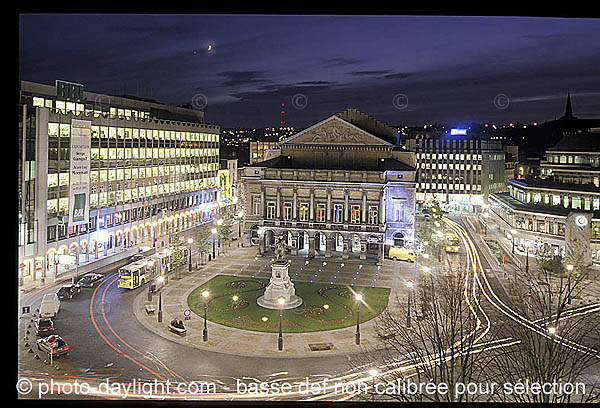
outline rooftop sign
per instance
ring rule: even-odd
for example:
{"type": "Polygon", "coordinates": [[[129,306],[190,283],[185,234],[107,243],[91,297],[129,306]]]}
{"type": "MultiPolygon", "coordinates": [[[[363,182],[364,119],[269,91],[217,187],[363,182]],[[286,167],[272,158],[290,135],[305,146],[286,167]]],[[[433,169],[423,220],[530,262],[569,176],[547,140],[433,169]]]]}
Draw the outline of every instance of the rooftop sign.
{"type": "Polygon", "coordinates": [[[81,84],[79,84],[58,80],[55,81],[56,87],[56,93],[57,97],[68,100],[80,101],[84,100],[83,96],[83,92],[84,86],[81,84]]]}

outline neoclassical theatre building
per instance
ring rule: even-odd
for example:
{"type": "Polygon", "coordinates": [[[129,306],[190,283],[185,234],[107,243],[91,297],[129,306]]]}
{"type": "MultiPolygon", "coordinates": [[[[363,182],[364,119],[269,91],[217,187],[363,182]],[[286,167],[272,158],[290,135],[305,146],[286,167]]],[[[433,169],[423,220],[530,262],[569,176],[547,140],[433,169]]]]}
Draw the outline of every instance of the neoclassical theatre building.
{"type": "Polygon", "coordinates": [[[416,169],[415,154],[397,146],[399,138],[395,129],[355,109],[349,109],[327,118],[279,143],[276,151],[268,152],[266,161],[253,164],[240,170],[241,193],[244,207],[243,245],[258,245],[258,253],[263,255],[273,251],[276,236],[284,236],[290,255],[299,256],[365,260],[382,263],[391,246],[412,247],[414,242],[416,169]]]}

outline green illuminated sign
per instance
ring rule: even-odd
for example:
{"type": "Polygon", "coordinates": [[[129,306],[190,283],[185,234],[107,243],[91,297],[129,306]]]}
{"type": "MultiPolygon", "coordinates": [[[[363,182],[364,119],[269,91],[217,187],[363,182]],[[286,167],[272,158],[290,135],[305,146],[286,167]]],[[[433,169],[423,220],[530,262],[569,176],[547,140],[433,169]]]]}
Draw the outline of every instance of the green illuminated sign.
{"type": "Polygon", "coordinates": [[[57,97],[63,99],[70,100],[83,101],[83,85],[79,84],[56,80],[56,91],[57,97]]]}

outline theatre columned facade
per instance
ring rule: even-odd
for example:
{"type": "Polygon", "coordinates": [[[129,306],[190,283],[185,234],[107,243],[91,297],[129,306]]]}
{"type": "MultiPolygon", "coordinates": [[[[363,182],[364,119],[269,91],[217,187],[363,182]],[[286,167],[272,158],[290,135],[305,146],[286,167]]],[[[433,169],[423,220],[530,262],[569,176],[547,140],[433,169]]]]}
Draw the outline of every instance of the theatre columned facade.
{"type": "Polygon", "coordinates": [[[357,259],[381,263],[392,246],[412,247],[414,242],[415,186],[416,163],[414,153],[395,148],[396,130],[354,109],[330,117],[279,143],[280,155],[267,161],[253,164],[241,170],[240,178],[245,217],[243,225],[243,245],[257,245],[259,254],[266,254],[273,251],[276,236],[283,236],[290,255],[299,256],[350,259],[357,259]]]}

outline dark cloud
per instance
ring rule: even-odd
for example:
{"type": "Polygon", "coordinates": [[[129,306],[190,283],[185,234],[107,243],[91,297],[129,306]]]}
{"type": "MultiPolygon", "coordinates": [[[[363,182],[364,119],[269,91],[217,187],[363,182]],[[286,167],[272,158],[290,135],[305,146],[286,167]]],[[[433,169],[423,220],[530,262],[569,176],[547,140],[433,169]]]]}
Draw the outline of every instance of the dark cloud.
{"type": "Polygon", "coordinates": [[[562,39],[568,37],[568,34],[556,33],[550,34],[529,34],[521,35],[520,38],[529,39],[541,40],[556,39],[562,39]]]}
{"type": "Polygon", "coordinates": [[[224,86],[236,86],[252,84],[253,83],[266,82],[265,78],[261,78],[265,73],[265,71],[226,71],[216,74],[226,79],[223,83],[224,86]]]}
{"type": "Polygon", "coordinates": [[[303,81],[301,82],[296,82],[297,85],[326,85],[335,84],[335,82],[329,81],[303,81]]]}
{"type": "Polygon", "coordinates": [[[384,78],[389,79],[403,79],[408,78],[415,75],[415,73],[393,73],[395,74],[390,74],[384,75],[384,78]]]}
{"type": "Polygon", "coordinates": [[[363,61],[361,59],[342,57],[335,57],[337,58],[332,58],[324,60],[321,64],[324,67],[334,67],[351,65],[359,63],[363,61]]]}
{"type": "Polygon", "coordinates": [[[390,70],[367,70],[363,71],[354,71],[350,72],[350,75],[355,76],[366,76],[381,75],[386,74],[390,72],[390,70]]]}

